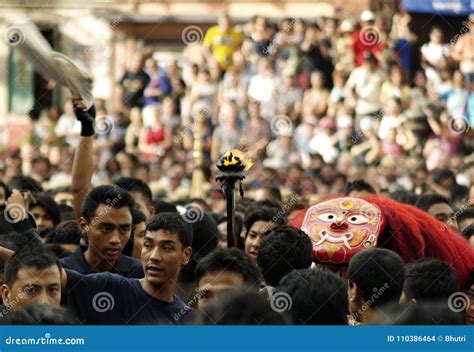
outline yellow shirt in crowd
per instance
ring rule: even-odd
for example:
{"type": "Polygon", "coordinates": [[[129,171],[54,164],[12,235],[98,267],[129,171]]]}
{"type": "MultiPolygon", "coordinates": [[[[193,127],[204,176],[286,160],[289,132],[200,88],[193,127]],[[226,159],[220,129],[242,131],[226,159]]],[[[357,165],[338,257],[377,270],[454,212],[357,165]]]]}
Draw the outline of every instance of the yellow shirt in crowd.
{"type": "Polygon", "coordinates": [[[243,40],[243,36],[242,33],[232,28],[225,32],[221,31],[221,29],[216,25],[208,29],[204,38],[204,44],[210,46],[212,53],[214,57],[223,68],[226,69],[232,64],[232,54],[237,50],[238,50],[243,40]]]}

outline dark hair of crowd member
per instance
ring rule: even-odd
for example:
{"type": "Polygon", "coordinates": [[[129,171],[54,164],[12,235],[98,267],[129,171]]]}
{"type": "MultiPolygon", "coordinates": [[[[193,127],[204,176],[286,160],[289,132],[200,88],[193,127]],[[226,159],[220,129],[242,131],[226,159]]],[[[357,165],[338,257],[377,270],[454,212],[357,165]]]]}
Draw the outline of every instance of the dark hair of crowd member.
{"type": "Polygon", "coordinates": [[[375,190],[370,184],[363,180],[355,180],[357,181],[349,182],[347,184],[344,193],[345,195],[349,195],[352,191],[364,191],[372,194],[376,194],[375,190]]]}
{"type": "Polygon", "coordinates": [[[301,270],[295,270],[283,277],[273,296],[277,298],[278,292],[283,292],[287,294],[291,300],[291,307],[289,311],[292,315],[294,323],[300,325],[348,325],[347,317],[349,313],[349,306],[347,290],[345,283],[341,278],[331,272],[314,269],[305,269],[301,270]]]}
{"type": "Polygon", "coordinates": [[[389,196],[392,199],[399,202],[411,205],[415,205],[417,201],[417,197],[414,193],[404,190],[399,189],[401,190],[396,190],[390,193],[389,196]]]}
{"type": "Polygon", "coordinates": [[[96,211],[100,204],[104,204],[113,208],[118,209],[116,208],[128,207],[132,213],[134,206],[134,201],[128,192],[116,185],[104,185],[93,188],[86,196],[82,208],[82,215],[88,223],[96,215],[96,211]]]}
{"type": "Polygon", "coordinates": [[[239,249],[233,248],[226,249],[222,249],[214,251],[200,261],[196,269],[196,283],[205,275],[219,272],[224,270],[241,274],[246,285],[258,288],[260,284],[260,273],[258,267],[249,255],[239,249]]]}
{"type": "Polygon", "coordinates": [[[438,194],[427,194],[418,198],[417,203],[416,201],[415,205],[417,208],[427,212],[432,205],[442,203],[450,205],[450,202],[444,197],[438,194]]]}
{"type": "Polygon", "coordinates": [[[198,313],[195,322],[198,325],[286,325],[291,324],[291,320],[286,313],[281,313],[274,311],[268,300],[253,288],[245,286],[241,288],[231,290],[222,294],[219,299],[207,305],[202,312],[198,313]]]}
{"type": "Polygon", "coordinates": [[[113,183],[120,187],[128,192],[136,192],[141,193],[145,200],[146,200],[147,206],[152,206],[152,192],[149,186],[142,180],[136,177],[121,177],[113,183]]]}
{"type": "Polygon", "coordinates": [[[355,285],[365,301],[371,300],[371,307],[374,308],[394,301],[398,302],[402,292],[405,276],[405,266],[402,260],[398,254],[390,250],[382,248],[373,248],[363,250],[354,256],[349,263],[348,272],[348,277],[349,285],[355,285]],[[380,289],[384,287],[383,293],[377,295],[378,298],[373,297],[374,292],[374,288],[380,289]]]}
{"type": "Polygon", "coordinates": [[[42,194],[38,194],[34,196],[34,201],[30,205],[30,209],[38,206],[44,209],[51,219],[55,227],[59,224],[60,220],[60,210],[58,204],[54,200],[54,199],[46,195],[42,194]]]}
{"type": "Polygon", "coordinates": [[[13,309],[3,316],[0,320],[0,325],[79,325],[80,323],[76,317],[64,307],[44,304],[35,304],[19,309],[13,309]]]}
{"type": "Polygon", "coordinates": [[[421,300],[425,300],[448,299],[454,293],[460,290],[458,279],[455,271],[449,264],[440,260],[433,258],[424,258],[410,263],[406,266],[405,275],[404,290],[405,296],[407,300],[415,299],[417,303],[421,300]]]}
{"type": "Polygon", "coordinates": [[[306,269],[310,267],[312,263],[312,244],[311,240],[307,234],[300,230],[290,226],[280,226],[267,233],[266,233],[260,245],[257,260],[258,265],[267,284],[271,286],[277,286],[280,280],[287,274],[293,270],[302,269],[306,269]]]}
{"type": "Polygon", "coordinates": [[[7,262],[4,269],[4,283],[11,287],[16,280],[19,270],[23,268],[33,268],[40,270],[48,268],[52,266],[57,266],[60,273],[63,271],[57,257],[52,253],[45,250],[42,248],[37,249],[23,250],[14,254],[7,262]]]}
{"type": "Polygon", "coordinates": [[[445,300],[441,301],[434,301],[422,302],[416,305],[410,304],[405,304],[401,305],[396,302],[383,306],[377,309],[375,316],[371,324],[380,325],[464,325],[463,312],[455,312],[450,309],[449,308],[445,300]]]}
{"type": "Polygon", "coordinates": [[[132,213],[132,229],[131,234],[128,241],[124,247],[121,253],[127,256],[132,256],[133,252],[134,243],[135,229],[136,225],[146,221],[146,218],[144,213],[140,210],[136,208],[133,208],[132,213]]]}
{"type": "Polygon", "coordinates": [[[162,230],[174,234],[178,236],[179,240],[183,247],[191,247],[193,240],[193,231],[191,226],[189,223],[185,222],[181,215],[177,213],[160,213],[151,218],[148,222],[146,226],[146,230],[150,232],[162,230]]]}
{"type": "Polygon", "coordinates": [[[244,225],[246,230],[246,236],[254,223],[258,221],[263,221],[268,222],[272,221],[276,225],[285,225],[287,222],[287,218],[284,212],[281,207],[277,206],[270,206],[274,203],[267,201],[260,202],[256,202],[251,205],[245,215],[244,221],[244,225]]]}
{"type": "Polygon", "coordinates": [[[178,213],[178,211],[175,205],[171,203],[161,200],[154,202],[155,213],[157,214],[166,212],[173,213],[178,213]]]}

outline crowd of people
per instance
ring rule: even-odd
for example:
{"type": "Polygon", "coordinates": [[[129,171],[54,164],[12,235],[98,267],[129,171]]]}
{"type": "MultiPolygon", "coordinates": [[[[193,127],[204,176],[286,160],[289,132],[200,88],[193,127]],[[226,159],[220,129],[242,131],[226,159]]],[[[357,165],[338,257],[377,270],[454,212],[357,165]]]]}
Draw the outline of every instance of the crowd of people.
{"type": "Polygon", "coordinates": [[[357,18],[324,18],[309,22],[295,17],[276,22],[260,15],[236,26],[226,14],[196,40],[186,40],[181,59],[158,63],[148,51],[133,53],[116,85],[113,108],[99,99],[87,110],[78,96],[43,111],[37,120],[32,120],[32,134],[19,150],[4,150],[0,158],[0,266],[3,270],[1,322],[5,324],[298,324],[324,325],[393,324],[474,324],[474,60],[471,49],[474,42],[474,17],[470,17],[461,35],[446,44],[441,27],[430,28],[429,42],[423,44],[410,29],[410,14],[395,13],[389,31],[378,16],[367,9],[357,18]],[[216,178],[216,164],[227,151],[238,149],[250,162],[243,184],[244,197],[236,196],[235,222],[236,240],[228,249],[226,199],[216,178]],[[339,214],[317,210],[314,219],[309,215],[313,205],[336,196],[344,198],[336,205],[346,214],[362,198],[380,210],[379,219],[372,213],[339,221],[339,214]],[[320,238],[313,234],[311,221],[331,223],[327,230],[339,233],[361,226],[375,234],[364,239],[365,249],[355,251],[356,229],[339,240],[323,231],[320,238]],[[411,245],[401,245],[393,220],[397,211],[418,218],[416,235],[412,223],[398,230],[411,245]],[[451,303],[458,295],[464,301],[462,310],[451,303]],[[328,239],[337,245],[318,252],[328,239]],[[389,203],[378,203],[377,198],[390,198],[389,203]]]}

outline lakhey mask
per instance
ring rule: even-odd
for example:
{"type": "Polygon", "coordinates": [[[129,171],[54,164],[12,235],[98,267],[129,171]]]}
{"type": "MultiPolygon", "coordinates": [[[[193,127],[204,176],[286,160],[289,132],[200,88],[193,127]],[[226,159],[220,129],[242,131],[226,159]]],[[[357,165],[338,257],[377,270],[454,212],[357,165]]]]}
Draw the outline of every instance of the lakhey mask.
{"type": "Polygon", "coordinates": [[[376,247],[379,234],[384,229],[384,219],[380,210],[377,206],[362,199],[355,198],[343,197],[322,202],[311,207],[306,213],[301,229],[308,234],[312,241],[313,249],[313,258],[322,262],[337,264],[348,263],[353,256],[362,250],[368,248],[376,247]]]}

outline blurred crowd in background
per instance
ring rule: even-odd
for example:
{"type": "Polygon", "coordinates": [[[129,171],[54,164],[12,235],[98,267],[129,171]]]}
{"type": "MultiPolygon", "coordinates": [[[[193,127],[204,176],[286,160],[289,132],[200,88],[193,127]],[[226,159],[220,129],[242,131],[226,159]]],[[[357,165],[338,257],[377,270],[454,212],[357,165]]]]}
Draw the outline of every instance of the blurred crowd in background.
{"type": "MultiPolygon", "coordinates": [[[[136,176],[150,186],[154,199],[184,204],[199,195],[209,212],[224,213],[225,202],[216,179],[216,160],[228,150],[239,149],[254,163],[243,183],[247,196],[253,199],[286,202],[296,196],[290,207],[312,204],[332,194],[351,193],[351,185],[366,181],[374,192],[414,205],[418,197],[428,194],[442,195],[450,209],[449,219],[459,209],[471,209],[474,192],[474,94],[473,17],[466,21],[462,33],[449,41],[438,27],[429,28],[429,42],[420,43],[415,33],[410,32],[410,14],[398,13],[393,16],[391,28],[387,31],[376,14],[367,10],[358,18],[318,18],[310,23],[294,17],[276,22],[262,16],[255,16],[246,23],[236,24],[226,15],[219,16],[217,23],[203,34],[196,25],[184,30],[183,39],[186,45],[181,59],[158,63],[150,52],[137,52],[130,58],[116,87],[115,105],[111,107],[100,101],[95,101],[97,109],[93,185],[109,184],[121,177],[136,176]],[[202,175],[197,192],[192,190],[192,177],[198,170],[202,175]]],[[[7,185],[18,176],[28,176],[60,205],[70,203],[71,171],[74,152],[79,143],[80,124],[74,117],[72,101],[66,101],[64,106],[53,106],[34,121],[31,135],[19,150],[3,150],[0,159],[0,179],[7,185]]]]}

